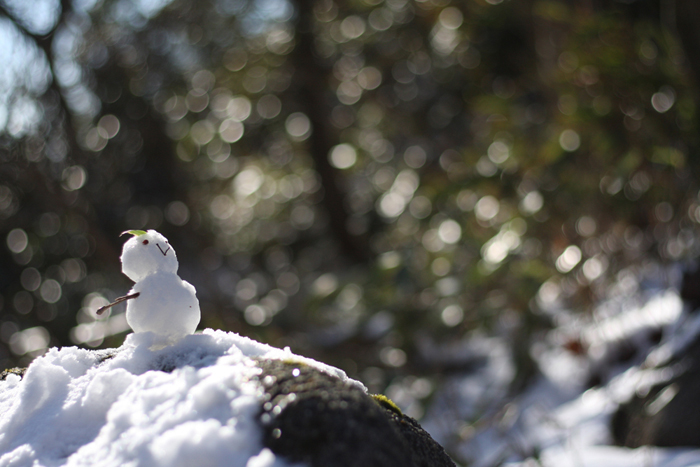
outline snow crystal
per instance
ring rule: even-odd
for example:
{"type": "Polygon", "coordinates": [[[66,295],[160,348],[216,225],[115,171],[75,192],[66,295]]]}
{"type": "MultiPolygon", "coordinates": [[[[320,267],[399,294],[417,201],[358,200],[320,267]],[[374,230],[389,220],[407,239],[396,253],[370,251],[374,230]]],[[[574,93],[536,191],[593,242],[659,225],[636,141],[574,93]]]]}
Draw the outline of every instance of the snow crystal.
{"type": "Polygon", "coordinates": [[[152,333],[130,334],[119,349],[93,351],[74,347],[50,349],[47,354],[34,360],[22,379],[15,375],[0,383],[0,467],[41,466],[193,466],[286,467],[287,463],[262,446],[262,432],[257,420],[264,392],[256,377],[260,372],[252,358],[291,360],[306,364],[365,389],[361,383],[349,379],[343,371],[294,354],[288,348],[278,349],[235,334],[206,329],[203,333],[186,336],[174,345],[156,350],[152,344],[157,337],[152,333]]]}

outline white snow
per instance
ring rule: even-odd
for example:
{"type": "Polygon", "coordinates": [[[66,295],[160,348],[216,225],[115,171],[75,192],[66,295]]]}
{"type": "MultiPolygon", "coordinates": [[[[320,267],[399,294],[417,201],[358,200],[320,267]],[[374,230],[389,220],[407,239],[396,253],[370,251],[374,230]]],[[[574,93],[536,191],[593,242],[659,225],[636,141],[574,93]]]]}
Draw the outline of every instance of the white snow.
{"type": "Polygon", "coordinates": [[[232,333],[207,329],[201,333],[186,336],[173,345],[155,350],[154,343],[159,337],[152,333],[130,334],[121,348],[108,350],[87,350],[74,347],[50,349],[47,354],[34,360],[22,379],[15,375],[0,383],[0,467],[53,466],[201,466],[284,467],[290,465],[261,446],[261,430],[257,420],[264,393],[255,377],[260,371],[254,364],[253,357],[299,361],[357,385],[366,391],[362,384],[350,379],[340,370],[292,353],[288,348],[281,350],[232,333]]]}
{"type": "Polygon", "coordinates": [[[573,447],[566,449],[562,448],[550,450],[543,453],[539,462],[534,461],[521,463],[508,463],[502,465],[505,467],[531,467],[539,466],[575,467],[697,467],[700,463],[700,452],[686,449],[667,449],[652,447],[644,447],[633,449],[608,446],[588,446],[577,449],[573,447]]]}

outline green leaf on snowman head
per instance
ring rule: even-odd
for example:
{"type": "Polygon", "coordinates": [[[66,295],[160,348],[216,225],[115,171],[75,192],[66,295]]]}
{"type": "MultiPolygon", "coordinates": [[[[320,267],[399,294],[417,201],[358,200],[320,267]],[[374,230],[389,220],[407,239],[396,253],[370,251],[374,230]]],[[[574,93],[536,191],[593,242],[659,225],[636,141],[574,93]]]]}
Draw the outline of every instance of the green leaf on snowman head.
{"type": "Polygon", "coordinates": [[[130,231],[125,231],[120,234],[120,236],[123,236],[125,234],[130,234],[134,236],[137,236],[144,235],[148,232],[141,230],[128,230],[130,231]]]}

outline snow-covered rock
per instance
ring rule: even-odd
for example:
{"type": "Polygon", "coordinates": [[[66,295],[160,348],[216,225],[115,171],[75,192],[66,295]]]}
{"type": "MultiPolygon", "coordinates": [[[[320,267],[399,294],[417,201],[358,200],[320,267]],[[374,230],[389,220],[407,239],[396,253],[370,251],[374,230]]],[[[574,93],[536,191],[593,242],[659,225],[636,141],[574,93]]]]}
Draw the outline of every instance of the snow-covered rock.
{"type": "Polygon", "coordinates": [[[33,361],[22,378],[11,374],[0,385],[0,466],[58,465],[73,466],[215,466],[282,467],[289,464],[262,449],[261,429],[257,420],[264,395],[263,387],[254,380],[261,373],[253,358],[292,360],[309,365],[362,389],[361,383],[348,379],[342,371],[293,354],[288,349],[280,350],[231,333],[207,330],[202,334],[187,336],[175,345],[155,351],[150,349],[154,335],[150,333],[130,334],[121,348],[104,351],[92,351],[74,347],[50,350],[46,355],[33,361]]]}
{"type": "Polygon", "coordinates": [[[374,401],[360,382],[348,378],[342,370],[234,334],[210,330],[187,336],[168,347],[153,346],[158,337],[151,332],[131,334],[118,349],[89,350],[73,347],[51,350],[33,361],[22,376],[6,372],[0,384],[0,467],[49,466],[206,466],[285,467],[294,465],[375,466],[454,466],[440,446],[411,419],[392,407],[374,401]],[[420,456],[425,453],[436,458],[425,464],[420,456]]]}
{"type": "Polygon", "coordinates": [[[493,350],[483,367],[474,372],[449,378],[433,397],[432,405],[421,422],[463,462],[473,467],[532,467],[609,467],[652,465],[656,467],[700,467],[700,436],[700,314],[684,312],[684,304],[675,289],[665,289],[605,302],[593,312],[591,321],[576,319],[559,326],[533,345],[531,351],[540,371],[523,391],[513,395],[507,391],[511,378],[495,378],[513,365],[505,354],[493,350]],[[579,346],[567,346],[572,335],[579,346]]]}
{"type": "Polygon", "coordinates": [[[651,353],[645,364],[646,372],[661,376],[645,386],[637,387],[635,392],[621,404],[612,419],[612,430],[615,440],[619,444],[631,447],[636,447],[644,445],[668,446],[689,446],[700,447],[700,337],[697,332],[700,318],[696,312],[685,317],[683,325],[679,330],[678,339],[670,340],[651,353]],[[686,333],[690,332],[693,338],[690,342],[686,342],[691,336],[686,333]]]}

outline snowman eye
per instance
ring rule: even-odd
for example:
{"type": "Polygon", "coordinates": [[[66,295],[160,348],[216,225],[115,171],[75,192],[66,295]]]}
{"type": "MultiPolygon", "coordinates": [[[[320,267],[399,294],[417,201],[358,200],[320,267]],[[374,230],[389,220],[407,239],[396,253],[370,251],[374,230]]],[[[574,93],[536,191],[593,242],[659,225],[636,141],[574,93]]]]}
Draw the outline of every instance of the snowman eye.
{"type": "Polygon", "coordinates": [[[142,244],[144,245],[148,245],[149,241],[147,240],[143,240],[142,244]]]}

